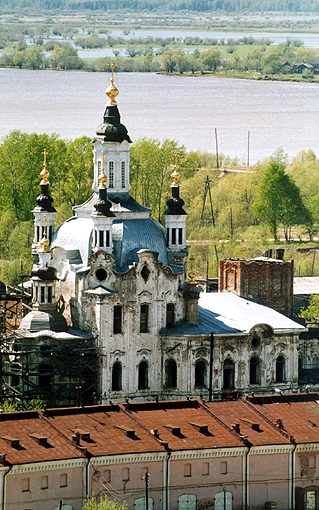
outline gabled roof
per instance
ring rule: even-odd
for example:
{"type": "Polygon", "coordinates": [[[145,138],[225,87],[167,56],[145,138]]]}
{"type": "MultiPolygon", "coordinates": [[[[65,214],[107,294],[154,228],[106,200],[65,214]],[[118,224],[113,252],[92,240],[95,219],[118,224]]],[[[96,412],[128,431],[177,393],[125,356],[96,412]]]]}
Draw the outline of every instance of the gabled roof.
{"type": "Polygon", "coordinates": [[[47,422],[55,427],[67,438],[71,441],[76,439],[77,431],[85,431],[87,438],[80,433],[78,446],[85,448],[90,456],[102,456],[109,455],[163,451],[163,447],[152,437],[153,436],[120,409],[119,405],[108,405],[91,406],[83,408],[73,408],[46,410],[45,415],[47,422]]]}
{"type": "Polygon", "coordinates": [[[253,446],[276,445],[285,445],[290,444],[289,439],[281,434],[278,429],[262,417],[251,407],[246,402],[244,398],[234,401],[210,402],[206,403],[207,409],[216,416],[229,427],[230,427],[248,444],[253,446]]]}
{"type": "Polygon", "coordinates": [[[25,411],[27,412],[0,413],[0,452],[4,457],[6,462],[10,464],[22,464],[36,462],[53,461],[80,458],[84,455],[54,427],[41,418],[41,414],[36,411],[25,411]]]}
{"type": "Polygon", "coordinates": [[[239,437],[219,421],[209,414],[201,404],[196,400],[191,400],[187,401],[166,401],[151,403],[124,404],[123,406],[126,410],[136,421],[144,426],[147,430],[152,431],[153,436],[162,441],[166,448],[173,451],[199,449],[244,447],[243,443],[239,437]]]}
{"type": "Polygon", "coordinates": [[[265,419],[269,421],[286,435],[292,442],[299,443],[304,443],[319,442],[319,393],[310,393],[308,394],[287,394],[249,398],[248,401],[253,408],[265,419]]]}

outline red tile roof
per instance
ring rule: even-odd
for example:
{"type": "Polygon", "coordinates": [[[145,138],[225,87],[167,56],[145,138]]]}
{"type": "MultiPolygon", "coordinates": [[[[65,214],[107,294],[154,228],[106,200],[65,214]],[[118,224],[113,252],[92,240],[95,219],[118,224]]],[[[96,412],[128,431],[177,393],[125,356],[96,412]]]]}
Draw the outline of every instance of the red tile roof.
{"type": "Polygon", "coordinates": [[[165,443],[170,450],[201,449],[229,447],[242,447],[243,443],[238,436],[209,414],[197,400],[191,400],[186,402],[180,401],[171,402],[165,401],[154,403],[140,403],[123,405],[127,412],[137,421],[143,425],[147,430],[152,431],[153,435],[165,443]]]}
{"type": "Polygon", "coordinates": [[[284,394],[281,396],[269,396],[261,398],[254,398],[248,399],[250,406],[256,410],[264,419],[269,420],[289,438],[293,442],[300,443],[319,442],[319,394],[314,393],[310,394],[284,394]]]}

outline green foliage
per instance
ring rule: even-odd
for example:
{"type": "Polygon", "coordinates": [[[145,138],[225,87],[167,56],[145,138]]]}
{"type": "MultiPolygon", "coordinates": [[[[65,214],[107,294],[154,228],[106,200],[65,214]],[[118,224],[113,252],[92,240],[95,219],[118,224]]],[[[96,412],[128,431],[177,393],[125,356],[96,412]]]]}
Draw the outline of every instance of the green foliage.
{"type": "Polygon", "coordinates": [[[302,224],[310,221],[310,216],[302,201],[299,189],[294,182],[285,171],[285,164],[274,160],[271,160],[264,170],[260,172],[260,176],[253,205],[255,213],[259,219],[268,225],[275,240],[277,240],[277,236],[279,224],[283,226],[286,241],[290,241],[290,231],[292,226],[302,224]]]}
{"type": "Polygon", "coordinates": [[[299,313],[299,317],[304,319],[306,322],[307,327],[318,327],[319,325],[319,295],[312,295],[309,302],[309,306],[306,308],[302,308],[300,312],[299,313]]]}
{"type": "Polygon", "coordinates": [[[127,510],[127,506],[125,502],[123,503],[119,503],[119,502],[115,500],[111,500],[106,496],[102,496],[99,498],[97,498],[93,495],[87,499],[85,505],[84,505],[82,510],[127,510]]]}

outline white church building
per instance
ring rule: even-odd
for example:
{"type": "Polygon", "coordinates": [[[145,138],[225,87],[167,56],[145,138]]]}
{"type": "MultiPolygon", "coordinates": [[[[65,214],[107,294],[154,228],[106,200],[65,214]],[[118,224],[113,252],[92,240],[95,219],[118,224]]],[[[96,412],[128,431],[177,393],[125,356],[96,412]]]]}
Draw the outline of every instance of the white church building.
{"type": "Polygon", "coordinates": [[[186,213],[180,191],[180,177],[176,168],[172,174],[172,181],[166,184],[172,195],[167,202],[164,226],[152,218],[150,209],[136,202],[130,194],[130,139],[126,127],[122,124],[117,102],[118,90],[113,73],[106,92],[108,99],[102,122],[98,127],[93,142],[94,171],[92,196],[86,203],[74,207],[74,215],[56,229],[55,212],[49,192],[49,175],[45,159],[41,177],[41,193],[34,208],[35,228],[33,247],[34,265],[32,272],[33,297],[32,310],[22,320],[12,345],[7,348],[8,358],[6,381],[8,392],[22,395],[22,399],[42,398],[52,405],[70,405],[86,403],[133,400],[180,399],[197,395],[209,400],[228,398],[247,393],[267,393],[277,388],[281,391],[298,390],[298,338],[304,327],[278,312],[228,292],[210,293],[200,292],[195,283],[195,275],[189,262],[187,270],[186,213]]]}

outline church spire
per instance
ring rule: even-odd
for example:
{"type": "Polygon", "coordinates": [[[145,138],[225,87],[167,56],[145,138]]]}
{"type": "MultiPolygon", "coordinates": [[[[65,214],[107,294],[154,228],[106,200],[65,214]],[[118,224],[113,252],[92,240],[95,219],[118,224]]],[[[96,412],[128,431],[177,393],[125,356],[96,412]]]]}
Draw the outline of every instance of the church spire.
{"type": "Polygon", "coordinates": [[[107,197],[107,188],[106,186],[107,178],[104,171],[104,159],[102,154],[101,167],[99,177],[99,189],[98,187],[99,196],[97,201],[94,206],[96,212],[93,212],[92,217],[94,223],[93,240],[92,248],[95,250],[101,250],[110,253],[112,252],[113,245],[112,238],[112,228],[113,218],[115,215],[111,210],[112,204],[107,197]]]}
{"type": "Polygon", "coordinates": [[[172,167],[173,171],[171,175],[172,179],[171,189],[172,193],[171,197],[167,200],[167,208],[164,214],[165,216],[165,224],[167,235],[167,244],[170,258],[173,263],[179,264],[183,263],[186,255],[186,213],[183,207],[184,205],[184,200],[180,196],[180,176],[176,162],[172,167]]]}
{"type": "Polygon", "coordinates": [[[49,193],[49,172],[47,168],[47,156],[48,154],[46,149],[43,150],[43,167],[40,173],[41,180],[40,185],[41,192],[36,200],[37,206],[33,209],[34,219],[34,236],[32,250],[33,255],[36,256],[41,248],[40,242],[44,235],[44,230],[49,244],[50,244],[52,240],[56,210],[53,205],[53,199],[49,193]]]}
{"type": "Polygon", "coordinates": [[[105,171],[108,183],[109,194],[118,193],[128,193],[130,189],[129,171],[130,157],[130,152],[129,145],[131,141],[126,127],[121,123],[121,119],[117,103],[117,98],[119,94],[119,90],[115,84],[115,62],[110,65],[111,71],[110,83],[106,90],[106,94],[108,98],[102,124],[97,127],[96,136],[93,141],[94,145],[94,175],[93,188],[96,193],[99,188],[99,177],[103,158],[105,166],[105,171]]]}

